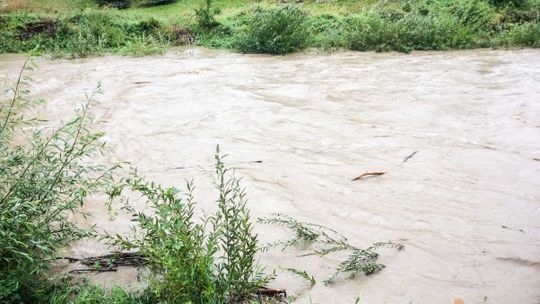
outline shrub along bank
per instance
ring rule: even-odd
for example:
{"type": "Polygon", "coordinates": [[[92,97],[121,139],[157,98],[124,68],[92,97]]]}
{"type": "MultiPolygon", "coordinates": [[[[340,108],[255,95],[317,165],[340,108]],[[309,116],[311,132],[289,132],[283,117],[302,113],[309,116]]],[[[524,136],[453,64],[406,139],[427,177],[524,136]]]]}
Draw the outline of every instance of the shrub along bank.
{"type": "Polygon", "coordinates": [[[49,13],[17,11],[0,15],[0,52],[30,52],[82,56],[115,53],[141,55],[160,52],[170,47],[191,43],[214,48],[224,48],[247,53],[260,53],[283,54],[300,50],[307,47],[313,47],[329,50],[340,48],[364,51],[396,51],[460,49],[490,47],[540,47],[540,0],[477,0],[435,1],[429,0],[372,2],[350,12],[311,3],[303,5],[276,5],[263,2],[258,4],[242,4],[237,8],[221,14],[222,1],[208,0],[194,3],[180,18],[170,17],[169,12],[176,4],[160,6],[160,10],[144,6],[125,10],[88,8],[77,12],[49,13]]]}

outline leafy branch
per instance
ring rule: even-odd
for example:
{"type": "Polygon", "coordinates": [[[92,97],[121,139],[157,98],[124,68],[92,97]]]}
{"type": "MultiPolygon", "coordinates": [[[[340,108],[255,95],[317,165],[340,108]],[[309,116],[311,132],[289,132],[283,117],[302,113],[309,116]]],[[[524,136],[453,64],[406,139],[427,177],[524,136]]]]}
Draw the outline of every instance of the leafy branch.
{"type": "MultiPolygon", "coordinates": [[[[282,226],[288,229],[294,233],[294,237],[288,240],[282,240],[268,244],[262,248],[269,251],[270,248],[281,247],[282,250],[297,245],[302,245],[308,247],[309,251],[301,256],[313,256],[311,255],[324,256],[337,252],[347,252],[349,253],[346,259],[340,262],[333,275],[324,281],[326,285],[334,282],[340,273],[351,273],[351,278],[360,273],[370,275],[383,269],[386,266],[377,262],[379,255],[376,250],[382,247],[395,248],[399,250],[403,249],[403,245],[397,242],[388,241],[386,242],[377,242],[366,248],[361,248],[351,244],[346,237],[334,230],[317,224],[301,222],[287,215],[277,213],[265,218],[259,218],[258,222],[264,224],[272,224],[282,226]],[[313,245],[319,245],[315,249],[313,245]]],[[[286,269],[295,274],[311,281],[309,275],[304,271],[300,271],[293,269],[286,269]]]]}

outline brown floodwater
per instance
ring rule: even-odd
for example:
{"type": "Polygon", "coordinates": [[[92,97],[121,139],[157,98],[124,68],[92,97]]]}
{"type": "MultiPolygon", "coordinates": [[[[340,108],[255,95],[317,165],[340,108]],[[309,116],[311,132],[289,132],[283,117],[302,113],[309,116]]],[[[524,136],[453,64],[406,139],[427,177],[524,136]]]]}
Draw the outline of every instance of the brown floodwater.
{"type": "MultiPolygon", "coordinates": [[[[357,295],[366,303],[453,303],[461,298],[465,303],[540,303],[540,54],[538,50],[431,52],[416,52],[411,54],[342,52],[330,54],[298,54],[287,56],[246,55],[200,49],[188,49],[163,55],[137,58],[111,56],[71,60],[38,59],[39,69],[33,72],[32,94],[49,100],[37,109],[41,116],[50,120],[44,126],[50,129],[68,117],[100,81],[103,91],[91,109],[106,135],[110,150],[105,162],[130,161],[149,178],[167,185],[183,186],[185,178],[193,178],[197,186],[196,194],[201,209],[212,210],[216,197],[211,185],[214,145],[219,144],[247,188],[250,209],[256,218],[278,212],[338,230],[359,247],[386,240],[402,241],[405,250],[382,249],[380,261],[387,267],[377,274],[350,279],[341,276],[335,285],[326,286],[321,282],[330,276],[342,256],[299,257],[303,250],[271,251],[262,255],[260,261],[269,272],[275,268],[279,277],[271,286],[285,288],[301,303],[353,303],[357,295]],[[314,275],[318,282],[312,289],[307,283],[279,269],[293,267],[314,275]],[[383,171],[387,174],[351,181],[355,176],[368,171],[383,171]]],[[[100,199],[89,200],[84,209],[95,214],[84,225],[96,223],[104,230],[122,233],[128,231],[130,217],[121,215],[111,222],[100,199]]],[[[24,58],[13,54],[0,56],[0,83],[11,84],[24,58]]],[[[94,282],[106,284],[132,284],[136,277],[134,269],[92,276],[94,282]]],[[[96,241],[77,242],[68,251],[68,255],[89,256],[108,251],[96,241]]],[[[257,225],[262,243],[292,236],[280,227],[257,225]]]]}

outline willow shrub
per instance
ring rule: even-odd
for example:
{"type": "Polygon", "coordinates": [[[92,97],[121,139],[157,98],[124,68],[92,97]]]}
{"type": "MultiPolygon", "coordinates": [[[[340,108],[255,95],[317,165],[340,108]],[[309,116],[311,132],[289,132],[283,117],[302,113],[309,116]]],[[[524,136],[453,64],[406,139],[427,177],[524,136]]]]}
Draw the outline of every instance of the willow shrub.
{"type": "Polygon", "coordinates": [[[296,6],[288,5],[283,7],[257,8],[239,15],[240,21],[239,29],[236,29],[235,45],[238,50],[245,53],[259,53],[282,54],[290,53],[302,49],[307,45],[309,36],[309,16],[307,12],[296,6]]]}
{"type": "Polygon", "coordinates": [[[256,236],[253,231],[252,221],[246,205],[246,195],[238,180],[225,168],[218,147],[216,155],[216,183],[219,196],[217,200],[218,211],[197,221],[194,217],[195,205],[192,193],[194,186],[188,181],[186,193],[182,193],[177,189],[172,187],[168,188],[146,181],[135,172],[117,192],[118,196],[125,190],[139,194],[147,200],[146,205],[152,208],[154,212],[140,213],[134,213],[134,219],[138,224],[133,228],[136,232],[132,239],[118,235],[109,237],[114,245],[124,250],[137,250],[146,257],[151,270],[149,291],[160,301],[175,303],[191,303],[196,304],[241,302],[252,297],[256,290],[267,282],[267,277],[263,275],[256,262],[256,255],[259,250],[256,236]]]}
{"type": "MultiPolygon", "coordinates": [[[[103,149],[102,134],[91,132],[87,127],[91,119],[88,110],[94,95],[87,96],[87,101],[74,119],[49,133],[33,127],[36,120],[25,120],[22,112],[34,102],[27,99],[25,86],[30,80],[21,73],[10,98],[1,101],[0,108],[0,303],[40,303],[45,301],[54,282],[46,271],[58,251],[73,241],[88,236],[91,232],[80,229],[67,218],[70,214],[79,212],[87,196],[104,191],[112,182],[111,174],[113,169],[87,162],[99,156],[103,149]]],[[[32,69],[32,64],[25,64],[25,69],[32,69]]]]}
{"type": "Polygon", "coordinates": [[[492,7],[482,0],[458,0],[449,2],[442,1],[429,4],[420,2],[414,5],[405,5],[401,7],[393,7],[376,10],[367,10],[355,15],[351,15],[346,21],[348,36],[347,40],[351,49],[364,51],[371,50],[381,51],[394,50],[405,52],[413,50],[425,50],[458,49],[485,46],[485,41],[489,41],[491,26],[491,20],[495,13],[492,7]]]}

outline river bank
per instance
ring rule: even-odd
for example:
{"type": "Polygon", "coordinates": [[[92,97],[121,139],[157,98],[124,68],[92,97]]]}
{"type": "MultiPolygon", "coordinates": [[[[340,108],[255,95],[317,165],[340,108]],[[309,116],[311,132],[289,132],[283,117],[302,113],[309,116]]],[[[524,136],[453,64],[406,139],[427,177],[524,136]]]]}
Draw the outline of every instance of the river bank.
{"type": "Polygon", "coordinates": [[[21,52],[31,52],[35,54],[48,54],[58,57],[81,57],[114,53],[140,56],[164,52],[171,47],[190,44],[247,53],[259,53],[282,54],[299,51],[305,48],[315,48],[329,52],[338,49],[346,49],[364,51],[395,51],[468,49],[481,48],[516,48],[540,46],[540,2],[532,0],[489,1],[485,0],[435,1],[363,1],[308,2],[297,4],[277,4],[271,1],[211,1],[207,7],[196,1],[183,1],[166,5],[150,7],[134,7],[122,10],[101,8],[92,1],[67,2],[56,0],[46,4],[31,1],[26,6],[21,4],[4,7],[0,15],[0,53],[21,52]]]}

